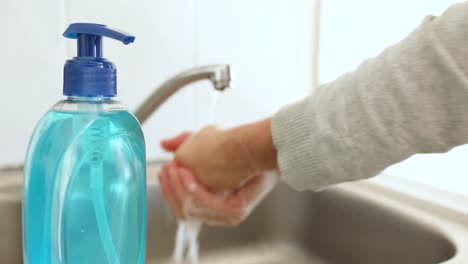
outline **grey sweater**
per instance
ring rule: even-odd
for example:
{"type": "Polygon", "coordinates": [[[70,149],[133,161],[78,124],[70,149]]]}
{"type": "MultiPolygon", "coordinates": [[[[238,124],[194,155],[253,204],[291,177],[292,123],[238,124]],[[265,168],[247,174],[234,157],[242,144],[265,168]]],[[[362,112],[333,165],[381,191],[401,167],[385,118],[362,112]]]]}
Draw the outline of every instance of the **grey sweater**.
{"type": "Polygon", "coordinates": [[[454,147],[468,142],[468,2],[450,7],[441,17],[428,16],[417,29],[399,43],[384,50],[379,56],[367,60],[354,71],[345,74],[333,82],[322,85],[310,96],[294,104],[284,107],[273,117],[272,124],[273,141],[278,151],[278,160],[283,180],[297,190],[318,189],[331,184],[367,178],[375,176],[387,167],[403,160],[417,153],[428,153],[445,152],[454,147]]]}

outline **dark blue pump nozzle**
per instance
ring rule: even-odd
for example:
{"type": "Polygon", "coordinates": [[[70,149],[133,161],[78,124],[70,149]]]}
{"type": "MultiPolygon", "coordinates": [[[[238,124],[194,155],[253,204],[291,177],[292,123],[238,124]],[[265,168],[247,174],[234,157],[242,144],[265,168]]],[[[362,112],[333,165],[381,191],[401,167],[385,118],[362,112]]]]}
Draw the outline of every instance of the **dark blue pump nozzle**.
{"type": "Polygon", "coordinates": [[[69,96],[96,97],[112,97],[116,95],[116,68],[114,64],[102,57],[103,53],[102,37],[108,37],[120,41],[126,45],[135,41],[135,37],[119,30],[112,29],[104,25],[89,23],[74,23],[69,26],[63,34],[66,38],[77,39],[77,57],[67,61],[64,67],[64,81],[63,94],[69,96]]]}
{"type": "Polygon", "coordinates": [[[117,30],[111,29],[104,25],[99,24],[87,23],[74,23],[69,26],[63,34],[64,37],[74,39],[78,39],[77,49],[78,53],[78,57],[102,57],[102,37],[106,37],[114,39],[120,41],[126,45],[132,43],[135,39],[135,37],[124,32],[117,30]]]}

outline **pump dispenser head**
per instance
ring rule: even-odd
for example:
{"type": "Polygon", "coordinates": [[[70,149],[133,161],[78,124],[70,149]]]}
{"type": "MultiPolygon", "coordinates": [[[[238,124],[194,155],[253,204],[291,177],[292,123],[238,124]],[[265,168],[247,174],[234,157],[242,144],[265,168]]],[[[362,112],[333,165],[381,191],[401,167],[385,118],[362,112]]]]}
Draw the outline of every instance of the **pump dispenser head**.
{"type": "Polygon", "coordinates": [[[89,23],[74,23],[69,26],[63,34],[66,38],[77,39],[77,56],[65,63],[64,70],[64,75],[63,94],[69,96],[94,97],[112,97],[117,94],[116,87],[116,68],[114,64],[103,57],[102,46],[102,37],[108,37],[120,41],[126,45],[134,41],[135,37],[121,31],[109,28],[105,25],[89,23]]]}

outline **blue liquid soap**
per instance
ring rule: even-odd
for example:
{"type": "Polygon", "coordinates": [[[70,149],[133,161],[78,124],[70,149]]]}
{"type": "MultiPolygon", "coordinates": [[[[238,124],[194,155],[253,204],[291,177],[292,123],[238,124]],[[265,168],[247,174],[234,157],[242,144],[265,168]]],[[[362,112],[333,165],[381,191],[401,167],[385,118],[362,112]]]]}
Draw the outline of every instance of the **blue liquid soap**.
{"type": "Polygon", "coordinates": [[[96,90],[97,96],[70,96],[65,100],[58,102],[42,119],[37,126],[30,143],[24,169],[23,210],[23,249],[24,263],[35,264],[95,264],[145,264],[146,216],[146,162],[144,137],[138,120],[117,101],[113,99],[113,95],[96,90]]]}

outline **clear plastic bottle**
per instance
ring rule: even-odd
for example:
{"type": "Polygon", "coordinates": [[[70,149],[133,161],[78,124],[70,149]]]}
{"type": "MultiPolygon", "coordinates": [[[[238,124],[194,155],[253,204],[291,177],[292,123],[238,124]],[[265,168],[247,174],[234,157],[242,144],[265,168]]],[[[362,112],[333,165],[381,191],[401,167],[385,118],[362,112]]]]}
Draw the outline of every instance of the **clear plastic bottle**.
{"type": "MultiPolygon", "coordinates": [[[[145,264],[146,216],[146,162],[144,137],[138,120],[119,102],[115,100],[115,81],[105,89],[105,85],[92,78],[67,87],[64,84],[64,93],[68,98],[59,102],[41,119],[31,139],[24,170],[23,209],[23,254],[25,263],[34,264],[56,264],[60,263],[73,264],[93,263],[126,264],[145,264]],[[95,89],[81,86],[97,84],[95,89]],[[86,89],[86,95],[80,93],[86,89]]],[[[81,24],[92,28],[102,25],[81,24]]],[[[77,69],[72,69],[69,74],[75,74],[77,69]]],[[[89,58],[85,58],[85,64],[89,65],[89,58]]],[[[97,59],[99,65],[103,59],[97,59]]]]}

